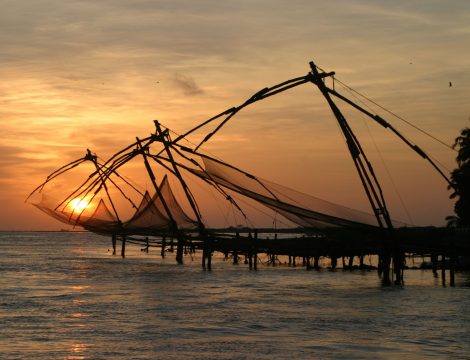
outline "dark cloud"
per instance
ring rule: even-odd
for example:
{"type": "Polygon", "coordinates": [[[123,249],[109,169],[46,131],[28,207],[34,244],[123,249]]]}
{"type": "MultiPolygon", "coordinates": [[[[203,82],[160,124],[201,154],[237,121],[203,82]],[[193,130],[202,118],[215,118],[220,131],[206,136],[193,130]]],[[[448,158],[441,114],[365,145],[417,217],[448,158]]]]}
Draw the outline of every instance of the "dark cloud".
{"type": "Polygon", "coordinates": [[[181,74],[179,73],[175,73],[173,79],[173,81],[177,87],[181,89],[186,95],[198,95],[204,93],[203,89],[199,86],[193,78],[188,75],[181,74]]]}

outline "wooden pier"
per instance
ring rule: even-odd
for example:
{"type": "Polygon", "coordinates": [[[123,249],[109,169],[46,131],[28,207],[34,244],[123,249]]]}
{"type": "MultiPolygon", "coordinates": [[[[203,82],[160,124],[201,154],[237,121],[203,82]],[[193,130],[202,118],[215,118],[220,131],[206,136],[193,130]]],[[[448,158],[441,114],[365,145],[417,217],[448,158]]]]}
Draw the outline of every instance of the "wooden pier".
{"type": "Polygon", "coordinates": [[[406,266],[400,266],[401,274],[393,271],[393,267],[375,266],[365,265],[363,259],[371,255],[375,255],[381,258],[399,253],[403,254],[403,259],[411,257],[429,258],[432,264],[432,269],[435,274],[440,268],[445,283],[445,270],[449,271],[449,283],[452,287],[455,283],[455,270],[462,268],[461,258],[470,258],[470,229],[423,227],[396,229],[395,242],[386,244],[382,231],[370,231],[336,228],[306,231],[303,229],[296,232],[291,229],[209,229],[204,239],[196,233],[178,237],[168,234],[159,234],[149,237],[128,236],[124,235],[113,236],[113,254],[116,254],[116,238],[122,241],[121,253],[124,257],[126,243],[139,244],[144,252],[157,247],[164,258],[167,251],[173,252],[176,248],[177,263],[183,263],[183,253],[202,252],[202,268],[211,270],[212,255],[216,252],[224,254],[226,258],[230,256],[234,264],[238,264],[240,256],[244,259],[250,270],[257,270],[259,259],[263,257],[268,265],[276,265],[278,257],[285,256],[291,266],[302,265],[308,270],[320,268],[320,258],[329,258],[330,269],[335,269],[338,263],[338,259],[342,259],[343,269],[377,269],[385,283],[403,284],[403,270],[406,266]],[[359,259],[359,266],[353,267],[353,258],[359,259]]]}

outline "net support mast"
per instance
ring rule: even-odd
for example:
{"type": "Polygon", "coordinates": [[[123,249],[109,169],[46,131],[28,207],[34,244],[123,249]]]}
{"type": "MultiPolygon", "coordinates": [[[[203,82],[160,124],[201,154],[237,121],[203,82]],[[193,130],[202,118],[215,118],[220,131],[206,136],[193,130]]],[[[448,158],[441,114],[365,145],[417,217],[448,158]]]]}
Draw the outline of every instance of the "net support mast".
{"type": "MultiPolygon", "coordinates": [[[[347,146],[364,189],[380,228],[387,230],[384,235],[384,253],[381,260],[382,265],[380,271],[382,270],[383,276],[383,281],[386,283],[390,282],[389,274],[391,245],[397,245],[392,243],[393,233],[393,226],[385,201],[382,190],[374,171],[372,165],[369,161],[360,143],[340,110],[332,99],[328,90],[323,81],[324,77],[319,73],[315,64],[310,62],[312,74],[312,81],[319,89],[327,101],[333,113],[346,140],[347,146]]],[[[399,266],[400,262],[395,261],[395,271],[399,271],[397,275],[401,273],[401,267],[399,266]]],[[[397,280],[401,280],[398,275],[397,280]]]]}

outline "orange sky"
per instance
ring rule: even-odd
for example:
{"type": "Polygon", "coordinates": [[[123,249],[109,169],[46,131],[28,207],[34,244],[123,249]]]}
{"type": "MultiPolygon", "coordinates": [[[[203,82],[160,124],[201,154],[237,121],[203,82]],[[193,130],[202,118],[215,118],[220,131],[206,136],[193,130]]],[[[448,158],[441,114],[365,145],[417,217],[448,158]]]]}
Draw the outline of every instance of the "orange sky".
{"type": "MultiPolygon", "coordinates": [[[[0,0],[0,118],[0,230],[60,229],[62,225],[23,202],[28,193],[54,169],[84,154],[87,147],[105,158],[134,140],[135,136],[144,137],[153,131],[153,118],[158,120],[180,133],[225,109],[241,103],[259,89],[307,73],[310,59],[328,71],[335,70],[339,79],[449,144],[470,120],[470,3],[466,1],[400,1],[396,2],[352,1],[222,1],[42,1],[26,2],[0,0]]],[[[369,210],[335,121],[317,89],[310,85],[270,99],[244,111],[203,148],[255,174],[313,195],[348,206],[369,210]]],[[[382,181],[393,217],[410,222],[397,194],[397,189],[414,223],[418,225],[441,225],[453,209],[445,183],[426,163],[382,129],[345,109],[351,124],[363,141],[382,181]]],[[[454,153],[391,116],[383,116],[450,170],[455,167],[454,153]]]]}

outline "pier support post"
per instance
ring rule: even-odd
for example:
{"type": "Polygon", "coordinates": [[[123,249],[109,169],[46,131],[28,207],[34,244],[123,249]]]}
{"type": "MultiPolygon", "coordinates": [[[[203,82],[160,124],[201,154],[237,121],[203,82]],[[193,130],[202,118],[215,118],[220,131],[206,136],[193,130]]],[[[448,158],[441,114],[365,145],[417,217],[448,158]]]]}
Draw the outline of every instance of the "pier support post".
{"type": "Polygon", "coordinates": [[[212,269],[212,249],[208,248],[210,249],[207,249],[207,270],[211,271],[212,269]]]}
{"type": "Polygon", "coordinates": [[[449,259],[449,263],[450,279],[450,286],[453,287],[455,286],[455,255],[454,257],[452,253],[449,259]]]}
{"type": "MultiPolygon", "coordinates": [[[[233,265],[238,265],[238,252],[239,251],[235,250],[232,252],[233,258],[233,265]]],[[[238,247],[240,242],[240,236],[238,232],[236,232],[236,246],[234,247],[238,247]]]]}
{"type": "Polygon", "coordinates": [[[395,276],[395,285],[402,285],[403,283],[403,273],[404,269],[405,259],[404,253],[400,250],[394,254],[393,261],[393,265],[395,276]]]}
{"type": "Polygon", "coordinates": [[[253,254],[253,268],[256,272],[257,269],[257,265],[258,253],[257,254],[258,248],[258,233],[256,229],[254,231],[254,242],[253,246],[254,250],[252,256],[253,254]]]}
{"type": "Polygon", "coordinates": [[[146,238],[146,245],[144,249],[146,250],[144,250],[147,254],[149,251],[149,246],[150,246],[149,242],[149,238],[147,236],[146,238]]]}
{"type": "Polygon", "coordinates": [[[164,258],[165,256],[166,239],[166,237],[164,236],[162,237],[161,248],[161,257],[164,258]]]}
{"type": "Polygon", "coordinates": [[[203,247],[202,256],[202,267],[205,271],[206,267],[206,252],[207,252],[206,248],[206,244],[204,243],[203,247]]]}
{"type": "Polygon", "coordinates": [[[238,251],[234,250],[236,251],[233,251],[233,265],[238,265],[238,251]]]}
{"type": "Polygon", "coordinates": [[[212,257],[212,239],[209,235],[206,240],[207,244],[206,254],[207,258],[207,267],[208,271],[211,271],[212,257]]]}
{"type": "Polygon", "coordinates": [[[209,248],[209,250],[207,254],[207,270],[210,271],[212,270],[211,261],[212,263],[212,252],[209,248]]]}
{"type": "Polygon", "coordinates": [[[453,237],[452,236],[450,243],[449,263],[450,281],[450,286],[453,287],[455,286],[455,274],[456,258],[455,241],[453,237]]]}
{"type": "Polygon", "coordinates": [[[437,277],[438,259],[438,255],[434,254],[431,255],[432,271],[434,276],[437,277]]]}
{"type": "Polygon", "coordinates": [[[381,259],[381,267],[382,279],[382,283],[385,285],[390,285],[391,283],[390,274],[391,256],[388,254],[382,254],[381,259]]]}
{"type": "Polygon", "coordinates": [[[111,254],[116,255],[116,235],[114,232],[112,235],[112,243],[113,253],[111,254]]]}
{"type": "Polygon", "coordinates": [[[442,284],[444,287],[446,282],[445,265],[445,256],[443,253],[441,256],[441,272],[442,284]]]}
{"type": "Polygon", "coordinates": [[[334,270],[336,269],[337,265],[337,258],[334,254],[331,258],[331,269],[334,270]]]}
{"type": "Polygon", "coordinates": [[[182,236],[180,235],[179,234],[177,241],[177,245],[176,260],[178,264],[183,264],[183,258],[184,244],[184,240],[182,236]]]}
{"type": "Polygon", "coordinates": [[[314,266],[313,266],[315,270],[318,270],[316,271],[320,270],[319,265],[319,258],[321,257],[317,256],[314,256],[314,266]]]}
{"type": "Polygon", "coordinates": [[[126,235],[122,235],[122,241],[121,254],[122,258],[125,258],[125,254],[126,240],[126,235]]]}
{"type": "Polygon", "coordinates": [[[354,255],[350,255],[352,256],[349,256],[348,264],[348,268],[351,272],[353,269],[353,267],[354,255]]]}
{"type": "Polygon", "coordinates": [[[306,270],[310,270],[311,269],[310,258],[309,256],[308,256],[304,258],[305,260],[306,270]]]}

